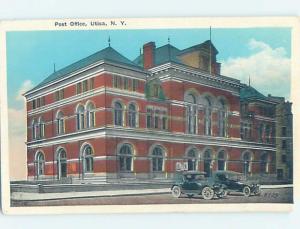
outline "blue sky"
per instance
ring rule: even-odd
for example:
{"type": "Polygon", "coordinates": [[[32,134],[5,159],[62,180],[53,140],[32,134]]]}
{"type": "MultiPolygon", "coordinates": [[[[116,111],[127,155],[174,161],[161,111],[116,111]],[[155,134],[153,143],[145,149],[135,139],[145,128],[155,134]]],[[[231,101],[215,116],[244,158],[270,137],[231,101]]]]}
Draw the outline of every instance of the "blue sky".
{"type": "MultiPolygon", "coordinates": [[[[139,54],[139,50],[145,42],[155,41],[157,47],[161,46],[167,43],[168,36],[170,38],[171,44],[181,49],[203,42],[209,38],[209,28],[203,29],[174,29],[152,30],[108,30],[86,31],[42,31],[20,32],[7,32],[7,39],[8,95],[9,102],[9,106],[20,108],[24,105],[21,99],[16,99],[18,93],[27,80],[28,87],[36,85],[53,72],[53,64],[56,63],[56,69],[59,69],[104,48],[108,45],[108,36],[111,36],[111,46],[129,59],[133,59],[139,54]]],[[[245,75],[249,74],[254,85],[259,89],[266,90],[264,85],[255,84],[256,81],[251,76],[253,72],[258,72],[258,69],[249,69],[243,68],[244,76],[238,76],[239,69],[231,67],[238,65],[235,61],[243,58],[247,59],[259,52],[265,47],[259,44],[265,44],[272,50],[281,49],[280,56],[286,59],[290,59],[291,52],[290,37],[290,28],[260,28],[238,29],[224,29],[212,28],[212,41],[219,52],[217,58],[224,65],[225,73],[230,73],[233,71],[232,75],[225,74],[237,78],[243,82],[247,80],[245,75]],[[257,42],[255,47],[250,47],[253,40],[257,42]]],[[[289,87],[283,91],[278,91],[277,95],[282,95],[286,96],[289,92],[289,87]]],[[[269,54],[273,56],[274,52],[269,54]]]]}

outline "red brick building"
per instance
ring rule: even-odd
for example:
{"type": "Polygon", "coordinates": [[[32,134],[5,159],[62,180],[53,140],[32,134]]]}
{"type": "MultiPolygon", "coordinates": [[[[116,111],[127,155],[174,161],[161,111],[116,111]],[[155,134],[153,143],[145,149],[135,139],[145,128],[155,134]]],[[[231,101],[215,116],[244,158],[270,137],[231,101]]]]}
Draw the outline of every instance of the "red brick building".
{"type": "Polygon", "coordinates": [[[113,181],[125,178],[134,180],[169,179],[179,167],[185,166],[185,169],[204,171],[209,175],[213,170],[231,170],[241,172],[251,176],[276,173],[275,121],[275,102],[262,95],[250,86],[241,84],[240,81],[220,74],[221,65],[216,60],[217,50],[209,40],[201,44],[181,50],[169,44],[158,48],[151,42],[143,45],[143,53],[132,62],[110,46],[92,55],[53,73],[36,87],[25,94],[27,102],[27,151],[28,179],[62,179],[67,177],[88,181],[92,180],[113,181]]]}

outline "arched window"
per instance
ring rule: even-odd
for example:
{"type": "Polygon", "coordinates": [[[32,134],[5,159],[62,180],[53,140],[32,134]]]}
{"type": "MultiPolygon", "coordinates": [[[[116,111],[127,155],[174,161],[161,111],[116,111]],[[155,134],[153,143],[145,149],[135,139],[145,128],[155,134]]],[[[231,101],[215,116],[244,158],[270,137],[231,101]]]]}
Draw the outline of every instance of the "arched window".
{"type": "Polygon", "coordinates": [[[119,153],[119,165],[120,171],[127,172],[132,171],[132,164],[133,152],[132,148],[129,144],[125,144],[120,148],[119,153]]]}
{"type": "Polygon", "coordinates": [[[45,136],[45,123],[42,117],[40,117],[39,122],[39,134],[40,138],[44,138],[45,136]]]}
{"type": "Polygon", "coordinates": [[[263,152],[261,155],[260,160],[260,171],[262,174],[267,173],[268,173],[268,166],[269,168],[268,161],[268,153],[263,152]]]}
{"type": "Polygon", "coordinates": [[[205,135],[211,135],[212,133],[212,107],[210,99],[207,97],[206,96],[204,100],[205,102],[205,109],[204,126],[204,131],[205,135]]]}
{"type": "Polygon", "coordinates": [[[37,179],[41,178],[39,177],[45,174],[45,158],[43,153],[42,152],[38,152],[36,156],[35,164],[36,170],[36,175],[37,179]]]}
{"type": "Polygon", "coordinates": [[[95,126],[95,108],[94,104],[90,102],[87,106],[86,117],[86,122],[87,128],[90,128],[95,126]]]}
{"type": "Polygon", "coordinates": [[[258,141],[261,142],[263,141],[263,133],[264,125],[262,124],[260,124],[258,128],[258,141]]]}
{"type": "Polygon", "coordinates": [[[130,104],[128,108],[128,123],[130,127],[137,127],[137,115],[136,106],[134,104],[130,104]]]}
{"type": "Polygon", "coordinates": [[[64,149],[60,149],[57,154],[57,175],[58,179],[61,179],[67,177],[67,158],[66,151],[64,149]]]}
{"type": "Polygon", "coordinates": [[[80,130],[85,128],[84,113],[85,112],[84,107],[83,105],[79,105],[77,108],[76,114],[77,118],[77,130],[80,130]]]}
{"type": "Polygon", "coordinates": [[[185,101],[187,102],[186,112],[187,128],[187,132],[193,134],[195,134],[197,129],[197,112],[196,99],[194,95],[190,94],[189,93],[186,97],[185,101]]]}
{"type": "Polygon", "coordinates": [[[207,177],[211,176],[212,168],[212,154],[210,149],[207,149],[204,153],[204,168],[205,176],[207,177]]]}
{"type": "Polygon", "coordinates": [[[219,135],[221,137],[225,137],[226,135],[227,130],[226,126],[227,128],[226,117],[226,108],[225,104],[223,100],[220,100],[219,103],[218,119],[218,123],[219,135]]]}
{"type": "Polygon", "coordinates": [[[82,160],[83,166],[82,164],[83,168],[83,171],[84,173],[89,172],[93,172],[93,151],[90,145],[86,145],[83,150],[83,156],[82,160]]]}
{"type": "Polygon", "coordinates": [[[217,161],[218,169],[219,170],[225,170],[226,168],[226,162],[225,151],[223,150],[219,152],[218,155],[217,161]]]}
{"type": "Polygon", "coordinates": [[[244,175],[248,175],[251,171],[251,156],[249,152],[245,152],[243,155],[243,171],[244,175]]]}
{"type": "Polygon", "coordinates": [[[271,130],[270,125],[266,125],[265,131],[266,135],[265,133],[266,143],[270,143],[271,137],[271,130]]]}
{"type": "Polygon", "coordinates": [[[114,107],[114,124],[118,126],[123,126],[123,107],[121,103],[119,102],[115,102],[114,107]]]}
{"type": "Polygon", "coordinates": [[[37,138],[38,128],[38,123],[37,125],[35,118],[32,122],[32,126],[31,124],[32,130],[32,139],[36,139],[37,138]]]}
{"type": "Polygon", "coordinates": [[[197,155],[198,157],[197,151],[196,153],[196,149],[192,149],[190,150],[189,150],[187,154],[188,164],[188,170],[190,171],[197,170],[198,159],[197,155]]]}
{"type": "Polygon", "coordinates": [[[57,130],[57,134],[63,134],[65,130],[64,119],[63,114],[60,110],[57,114],[56,119],[57,130]]]}
{"type": "Polygon", "coordinates": [[[161,147],[157,146],[153,149],[152,154],[152,171],[155,172],[161,172],[163,171],[164,163],[164,151],[161,147]]]}

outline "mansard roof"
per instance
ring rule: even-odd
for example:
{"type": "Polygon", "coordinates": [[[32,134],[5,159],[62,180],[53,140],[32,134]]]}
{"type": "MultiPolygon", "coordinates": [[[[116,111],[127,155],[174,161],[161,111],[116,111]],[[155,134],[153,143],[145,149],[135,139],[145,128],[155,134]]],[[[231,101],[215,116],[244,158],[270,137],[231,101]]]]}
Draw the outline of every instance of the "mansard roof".
{"type": "Polygon", "coordinates": [[[180,55],[190,52],[201,50],[205,50],[209,51],[211,48],[212,53],[215,55],[219,54],[218,53],[218,51],[211,41],[212,40],[208,40],[200,44],[195,45],[185,49],[181,50],[182,51],[178,54],[180,55]]]}
{"type": "Polygon", "coordinates": [[[266,96],[261,93],[256,89],[249,85],[243,84],[243,86],[240,91],[240,99],[243,100],[262,100],[267,102],[274,103],[275,101],[266,96]]]}
{"type": "Polygon", "coordinates": [[[43,81],[34,88],[33,90],[37,89],[49,83],[58,79],[60,79],[71,73],[81,69],[97,62],[102,61],[110,61],[121,64],[127,65],[133,67],[140,68],[138,65],[121,54],[111,47],[110,46],[89,56],[80,60],[61,69],[55,72],[50,75],[43,81]]]}

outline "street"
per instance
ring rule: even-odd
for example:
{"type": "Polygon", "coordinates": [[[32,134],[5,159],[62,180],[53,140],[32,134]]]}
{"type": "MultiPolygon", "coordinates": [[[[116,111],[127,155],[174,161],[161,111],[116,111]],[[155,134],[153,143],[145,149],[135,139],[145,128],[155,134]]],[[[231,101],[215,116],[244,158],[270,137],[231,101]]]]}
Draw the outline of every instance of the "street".
{"type": "Polygon", "coordinates": [[[255,196],[245,197],[239,193],[232,193],[224,198],[221,199],[205,200],[200,196],[194,196],[193,198],[189,198],[184,195],[179,198],[175,198],[170,194],[137,195],[131,196],[98,197],[88,198],[77,198],[56,200],[30,201],[12,201],[12,207],[23,206],[59,206],[82,205],[125,205],[148,204],[192,204],[211,203],[215,204],[228,203],[293,203],[293,188],[273,188],[271,189],[261,189],[261,196],[255,196]]]}

